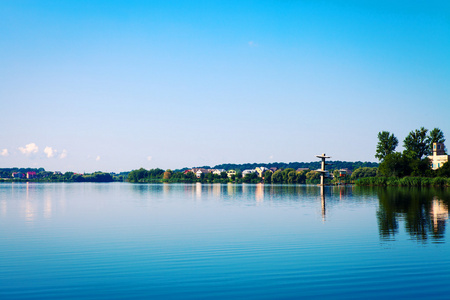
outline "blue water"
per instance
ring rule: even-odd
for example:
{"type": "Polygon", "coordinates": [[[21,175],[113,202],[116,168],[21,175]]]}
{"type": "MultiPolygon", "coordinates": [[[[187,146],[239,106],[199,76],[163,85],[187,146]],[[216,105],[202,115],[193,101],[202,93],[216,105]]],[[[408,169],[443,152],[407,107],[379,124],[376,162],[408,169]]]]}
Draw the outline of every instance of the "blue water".
{"type": "Polygon", "coordinates": [[[188,184],[137,184],[115,183],[104,184],[84,183],[2,183],[0,187],[0,299],[296,299],[300,298],[349,299],[450,299],[450,249],[447,230],[448,222],[449,190],[376,189],[352,187],[326,187],[322,190],[316,186],[188,184]]]}

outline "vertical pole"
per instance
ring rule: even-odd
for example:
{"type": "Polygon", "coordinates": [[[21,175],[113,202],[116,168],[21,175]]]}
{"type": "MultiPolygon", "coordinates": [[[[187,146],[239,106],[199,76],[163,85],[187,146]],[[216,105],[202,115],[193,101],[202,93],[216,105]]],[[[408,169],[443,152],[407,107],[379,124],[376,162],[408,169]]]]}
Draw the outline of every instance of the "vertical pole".
{"type": "MultiPolygon", "coordinates": [[[[323,156],[322,161],[321,167],[322,171],[325,171],[325,159],[323,156]]],[[[320,183],[323,187],[324,183],[324,174],[326,173],[321,172],[321,183],[320,183]]]]}

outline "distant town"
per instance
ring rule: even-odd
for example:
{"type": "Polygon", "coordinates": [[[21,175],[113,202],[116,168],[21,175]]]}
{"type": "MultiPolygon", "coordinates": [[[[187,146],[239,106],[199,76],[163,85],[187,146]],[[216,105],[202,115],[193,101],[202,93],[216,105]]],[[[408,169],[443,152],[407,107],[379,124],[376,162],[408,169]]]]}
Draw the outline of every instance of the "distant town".
{"type": "MultiPolygon", "coordinates": [[[[89,173],[83,173],[52,171],[47,171],[43,168],[0,168],[0,177],[1,181],[53,182],[114,182],[112,181],[139,183],[162,182],[180,182],[225,183],[231,182],[236,183],[318,183],[320,174],[316,171],[320,166],[320,162],[292,162],[290,163],[280,163],[260,164],[256,163],[238,164],[223,164],[212,167],[206,166],[173,170],[153,169],[147,170],[143,168],[127,172],[115,173],[99,172],[89,173]]],[[[373,162],[359,162],[331,161],[330,165],[329,182],[337,178],[341,181],[345,179],[349,180],[369,176],[375,176],[378,164],[373,162]]]]}

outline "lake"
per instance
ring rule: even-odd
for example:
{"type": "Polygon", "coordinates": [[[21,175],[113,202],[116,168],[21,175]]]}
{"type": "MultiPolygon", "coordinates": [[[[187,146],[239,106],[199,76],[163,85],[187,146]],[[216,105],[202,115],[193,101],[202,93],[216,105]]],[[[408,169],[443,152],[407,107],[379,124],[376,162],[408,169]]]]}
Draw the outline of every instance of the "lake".
{"type": "Polygon", "coordinates": [[[0,188],[0,299],[297,299],[301,298],[328,299],[450,299],[450,248],[448,235],[450,191],[435,189],[324,187],[301,185],[167,184],[87,183],[1,183],[0,188]]]}

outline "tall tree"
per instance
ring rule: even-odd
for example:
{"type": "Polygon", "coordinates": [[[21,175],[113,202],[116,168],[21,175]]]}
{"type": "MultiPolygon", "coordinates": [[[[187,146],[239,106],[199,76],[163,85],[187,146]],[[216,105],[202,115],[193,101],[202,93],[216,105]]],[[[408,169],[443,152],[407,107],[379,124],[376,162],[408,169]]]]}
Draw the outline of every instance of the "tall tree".
{"type": "Polygon", "coordinates": [[[405,149],[405,154],[415,158],[421,159],[422,157],[430,154],[430,138],[427,136],[428,130],[423,127],[410,132],[406,137],[403,142],[403,146],[405,149]]]}
{"type": "Polygon", "coordinates": [[[435,128],[429,132],[429,138],[430,148],[430,152],[434,151],[433,150],[433,143],[444,143],[445,141],[444,133],[438,128],[435,128]]]}
{"type": "Polygon", "coordinates": [[[375,157],[379,159],[381,161],[388,155],[393,153],[398,144],[398,139],[392,134],[391,134],[387,131],[383,131],[378,133],[378,137],[379,143],[378,141],[375,157]]]}

